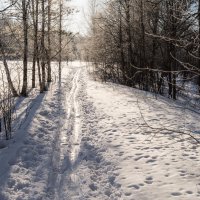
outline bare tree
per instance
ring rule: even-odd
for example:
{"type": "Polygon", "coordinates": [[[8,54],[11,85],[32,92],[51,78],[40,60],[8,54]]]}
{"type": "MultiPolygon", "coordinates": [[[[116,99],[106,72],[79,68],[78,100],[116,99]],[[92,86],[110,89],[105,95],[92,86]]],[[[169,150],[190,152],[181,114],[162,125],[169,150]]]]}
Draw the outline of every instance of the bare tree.
{"type": "Polygon", "coordinates": [[[60,0],[59,3],[59,62],[58,60],[59,64],[59,82],[61,82],[61,65],[62,63],[61,64],[62,60],[62,18],[63,12],[62,14],[63,10],[62,12],[63,7],[63,3],[62,0],[60,0]]]}
{"type": "Polygon", "coordinates": [[[0,50],[2,55],[4,67],[5,69],[7,79],[9,87],[12,92],[13,96],[16,97],[18,96],[18,94],[15,88],[11,79],[11,78],[8,65],[7,62],[7,61],[4,48],[5,48],[1,39],[0,40],[0,50]]]}
{"type": "Polygon", "coordinates": [[[47,69],[48,73],[47,78],[47,82],[50,83],[52,79],[51,76],[51,12],[52,0],[48,0],[48,29],[47,33],[48,41],[48,56],[47,60],[48,70],[47,69]]]}
{"type": "Polygon", "coordinates": [[[46,69],[45,71],[46,65],[46,55],[45,40],[45,1],[43,1],[41,2],[42,12],[42,23],[41,27],[42,25],[41,32],[41,55],[42,53],[41,58],[41,66],[42,76],[42,80],[41,91],[39,92],[43,92],[47,90],[46,85],[46,69]]]}
{"type": "Polygon", "coordinates": [[[29,0],[22,0],[22,7],[23,23],[23,32],[24,44],[23,55],[24,53],[23,58],[23,84],[22,88],[21,95],[26,97],[27,95],[27,91],[28,79],[27,75],[28,69],[28,12],[29,0]]]}
{"type": "Polygon", "coordinates": [[[32,12],[33,28],[33,34],[34,36],[33,41],[34,39],[33,55],[32,72],[32,88],[35,88],[36,86],[36,82],[35,84],[36,80],[35,81],[36,77],[36,65],[38,57],[38,21],[39,9],[39,5],[38,1],[31,0],[33,1],[31,1],[32,3],[32,12]]]}

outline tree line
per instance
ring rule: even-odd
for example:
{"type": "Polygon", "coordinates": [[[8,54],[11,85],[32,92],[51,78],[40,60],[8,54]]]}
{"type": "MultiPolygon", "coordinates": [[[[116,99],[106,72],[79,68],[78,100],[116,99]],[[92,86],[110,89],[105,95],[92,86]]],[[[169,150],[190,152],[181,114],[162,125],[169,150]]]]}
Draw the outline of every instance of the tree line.
{"type": "Polygon", "coordinates": [[[72,46],[75,35],[71,32],[66,30],[65,26],[65,22],[68,18],[75,10],[62,0],[11,0],[3,2],[5,3],[0,10],[0,57],[1,61],[0,70],[0,132],[5,133],[5,139],[11,139],[13,115],[15,104],[15,97],[21,96],[23,97],[27,97],[31,88],[39,88],[40,94],[48,90],[48,86],[52,81],[52,62],[54,61],[58,62],[57,73],[60,81],[61,79],[61,64],[63,60],[68,60],[72,49],[67,46],[72,46]]]}
{"type": "Polygon", "coordinates": [[[133,87],[161,94],[167,93],[169,97],[175,100],[179,91],[183,89],[188,81],[193,81],[197,88],[197,93],[200,93],[200,0],[182,0],[178,1],[174,0],[108,0],[101,9],[94,9],[98,1],[92,0],[92,11],[90,26],[90,33],[85,40],[88,45],[84,47],[85,51],[84,58],[95,63],[98,75],[104,80],[110,80],[133,87]]]}
{"type": "Polygon", "coordinates": [[[28,70],[32,71],[32,78],[31,82],[32,88],[36,88],[36,81],[38,80],[41,93],[47,90],[47,85],[52,81],[51,72],[51,62],[57,60],[60,66],[61,61],[67,57],[62,51],[66,51],[67,41],[73,38],[73,34],[71,32],[64,30],[64,17],[68,17],[74,10],[61,0],[57,1],[53,0],[27,0],[15,1],[11,0],[6,8],[0,11],[1,20],[0,21],[1,28],[0,37],[0,44],[1,58],[3,61],[8,83],[13,95],[16,96],[20,95],[26,97],[28,94],[28,70]],[[11,59],[18,60],[23,60],[23,71],[22,69],[23,77],[21,91],[17,92],[13,83],[12,82],[12,75],[10,75],[9,65],[8,61],[11,59]],[[27,64],[32,61],[32,65],[31,70],[27,64]]]}

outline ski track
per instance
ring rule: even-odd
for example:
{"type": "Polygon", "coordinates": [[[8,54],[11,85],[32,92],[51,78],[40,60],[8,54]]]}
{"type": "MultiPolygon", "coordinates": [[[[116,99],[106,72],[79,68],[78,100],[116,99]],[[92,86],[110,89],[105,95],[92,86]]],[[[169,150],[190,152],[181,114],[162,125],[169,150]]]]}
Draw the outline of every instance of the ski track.
{"type": "MultiPolygon", "coordinates": [[[[72,172],[79,153],[80,143],[80,122],[81,124],[80,118],[79,107],[77,101],[77,96],[79,88],[79,77],[81,72],[81,68],[77,70],[73,70],[73,77],[71,83],[71,87],[70,92],[67,92],[64,87],[60,90],[65,91],[61,98],[63,98],[65,103],[64,105],[65,109],[64,113],[63,128],[61,123],[59,126],[61,127],[59,131],[59,136],[58,136],[54,153],[52,160],[53,169],[49,176],[50,180],[47,191],[49,196],[47,194],[47,199],[49,198],[57,200],[62,199],[68,199],[70,194],[67,194],[70,192],[65,190],[65,186],[68,187],[73,184],[78,186],[80,181],[78,175],[72,172]],[[67,179],[64,178],[67,177],[67,179]]],[[[78,188],[77,191],[80,195],[81,192],[78,188]]],[[[66,84],[63,85],[66,86],[66,84]]]]}
{"type": "Polygon", "coordinates": [[[52,84],[47,94],[23,99],[17,105],[17,113],[16,134],[7,148],[0,150],[0,176],[0,200],[153,200],[200,200],[200,175],[199,171],[200,157],[200,148],[189,141],[184,141],[184,136],[180,136],[175,133],[169,133],[164,129],[157,130],[151,129],[147,124],[157,128],[169,127],[175,130],[200,130],[199,115],[180,107],[179,104],[158,96],[157,100],[149,93],[110,83],[102,83],[95,81],[89,76],[84,63],[77,62],[63,67],[62,80],[60,84],[52,84]]]}

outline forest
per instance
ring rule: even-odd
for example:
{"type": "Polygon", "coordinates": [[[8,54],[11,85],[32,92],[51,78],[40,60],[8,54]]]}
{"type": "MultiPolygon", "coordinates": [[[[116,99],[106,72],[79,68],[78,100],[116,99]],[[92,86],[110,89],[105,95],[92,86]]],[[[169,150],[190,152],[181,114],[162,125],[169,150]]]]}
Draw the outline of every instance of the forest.
{"type": "Polygon", "coordinates": [[[172,0],[110,0],[105,3],[102,9],[96,9],[97,1],[93,1],[91,8],[91,14],[90,33],[85,39],[85,50],[84,59],[91,61],[96,64],[96,72],[101,79],[105,81],[112,81],[158,94],[165,95],[175,100],[181,95],[194,96],[199,95],[200,79],[200,14],[199,16],[200,8],[199,1],[189,0],[182,0],[178,1],[172,0]]]}
{"type": "Polygon", "coordinates": [[[14,97],[19,96],[27,97],[29,88],[39,87],[41,93],[47,90],[49,84],[52,80],[52,71],[51,62],[58,62],[58,73],[61,77],[61,62],[77,59],[94,63],[95,69],[95,74],[104,81],[111,81],[169,97],[175,100],[179,97],[187,99],[190,105],[194,107],[199,105],[200,79],[200,6],[199,1],[191,0],[183,0],[179,1],[171,0],[112,0],[104,2],[99,6],[97,0],[91,0],[89,4],[90,13],[88,23],[89,28],[87,34],[81,35],[78,33],[74,33],[67,29],[66,21],[77,11],[66,2],[50,0],[46,1],[37,1],[31,0],[15,1],[13,0],[6,3],[4,7],[0,12],[1,16],[1,33],[0,37],[1,57],[4,67],[1,69],[3,82],[1,91],[1,112],[7,112],[7,107],[12,107],[10,100],[14,97]],[[17,61],[14,65],[9,63],[10,60],[17,61]],[[11,77],[11,68],[16,77],[11,77]],[[2,101],[4,98],[10,101],[2,101]],[[19,82],[14,85],[13,82],[19,82]],[[28,80],[30,76],[32,80],[28,80]]]}
{"type": "Polygon", "coordinates": [[[196,200],[200,199],[200,88],[200,0],[38,0],[0,0],[0,200],[196,200]]]}
{"type": "Polygon", "coordinates": [[[39,92],[42,93],[48,90],[49,84],[56,79],[54,74],[58,74],[58,79],[61,79],[61,62],[74,58],[76,54],[76,47],[77,33],[73,33],[65,27],[68,19],[70,15],[77,11],[61,0],[60,1],[50,0],[46,1],[24,0],[21,1],[15,0],[1,2],[0,19],[0,24],[1,28],[0,35],[0,56],[2,63],[0,68],[1,72],[0,91],[0,118],[6,133],[6,139],[10,139],[12,130],[11,131],[12,116],[15,109],[15,97],[28,97],[30,89],[39,88],[39,92]],[[52,62],[56,62],[57,66],[52,69],[52,62]]]}

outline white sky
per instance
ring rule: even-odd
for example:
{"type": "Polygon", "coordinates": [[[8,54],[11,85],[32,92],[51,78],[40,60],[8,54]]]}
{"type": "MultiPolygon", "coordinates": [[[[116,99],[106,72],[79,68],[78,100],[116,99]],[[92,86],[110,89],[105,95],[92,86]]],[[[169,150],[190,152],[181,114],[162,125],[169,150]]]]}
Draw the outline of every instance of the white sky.
{"type": "MultiPolygon", "coordinates": [[[[87,32],[88,24],[87,22],[89,18],[89,1],[91,0],[67,0],[63,0],[66,4],[71,6],[77,10],[79,10],[79,12],[75,13],[71,16],[66,19],[68,20],[64,20],[64,29],[72,31],[76,33],[77,32],[81,33],[83,34],[87,32]]],[[[0,9],[2,9],[5,7],[4,4],[7,1],[3,0],[0,0],[0,9]]]]}
{"type": "Polygon", "coordinates": [[[83,33],[83,34],[87,32],[88,23],[87,23],[89,12],[89,0],[71,0],[71,2],[69,4],[78,10],[80,11],[78,13],[74,13],[70,18],[67,24],[65,25],[68,25],[70,30],[74,32],[78,32],[83,33]]]}

